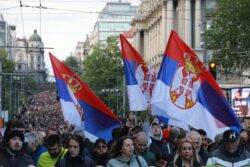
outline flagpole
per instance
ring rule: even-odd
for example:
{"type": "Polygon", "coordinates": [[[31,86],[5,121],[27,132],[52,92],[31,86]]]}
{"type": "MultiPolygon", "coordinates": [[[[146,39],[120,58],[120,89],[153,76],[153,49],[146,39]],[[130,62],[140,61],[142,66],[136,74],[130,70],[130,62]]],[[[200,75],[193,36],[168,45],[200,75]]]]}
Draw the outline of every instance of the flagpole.
{"type": "Polygon", "coordinates": [[[123,116],[125,116],[125,111],[126,113],[125,109],[126,101],[126,88],[125,79],[125,75],[123,75],[123,116]]]}

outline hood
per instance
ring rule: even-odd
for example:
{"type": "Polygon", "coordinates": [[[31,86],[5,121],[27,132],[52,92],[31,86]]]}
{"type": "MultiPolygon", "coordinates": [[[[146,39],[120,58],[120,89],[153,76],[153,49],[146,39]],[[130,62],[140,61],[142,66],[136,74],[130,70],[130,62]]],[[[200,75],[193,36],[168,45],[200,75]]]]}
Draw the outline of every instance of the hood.
{"type": "Polygon", "coordinates": [[[159,137],[155,137],[152,133],[152,125],[150,125],[149,136],[154,139],[158,141],[161,141],[163,137],[163,133],[161,129],[161,133],[159,137]]]}

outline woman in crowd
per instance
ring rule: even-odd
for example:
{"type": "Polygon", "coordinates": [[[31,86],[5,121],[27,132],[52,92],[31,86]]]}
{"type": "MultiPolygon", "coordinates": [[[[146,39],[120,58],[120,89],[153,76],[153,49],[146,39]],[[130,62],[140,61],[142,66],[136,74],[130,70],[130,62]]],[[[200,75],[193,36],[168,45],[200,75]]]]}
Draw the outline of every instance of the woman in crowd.
{"type": "Polygon", "coordinates": [[[182,139],[180,142],[179,146],[175,155],[173,162],[168,165],[170,167],[199,167],[203,166],[198,162],[197,158],[198,158],[197,152],[196,154],[195,149],[191,141],[187,139],[182,139]]]}
{"type": "Polygon", "coordinates": [[[89,157],[84,155],[84,144],[83,139],[81,136],[77,135],[71,135],[68,141],[68,151],[65,155],[64,157],[63,157],[59,160],[58,161],[55,166],[58,167],[94,167],[94,165],[93,161],[89,157]]]}
{"type": "Polygon", "coordinates": [[[146,167],[148,166],[146,162],[143,157],[135,155],[134,152],[134,146],[131,138],[129,137],[123,136],[117,140],[112,151],[113,151],[113,159],[109,160],[107,166],[108,167],[116,167],[120,166],[127,167],[146,167]]]}
{"type": "Polygon", "coordinates": [[[108,160],[109,162],[110,156],[108,150],[108,148],[106,143],[103,139],[100,139],[96,140],[96,141],[94,145],[94,149],[92,157],[95,165],[97,166],[101,166],[106,167],[108,160]]]}

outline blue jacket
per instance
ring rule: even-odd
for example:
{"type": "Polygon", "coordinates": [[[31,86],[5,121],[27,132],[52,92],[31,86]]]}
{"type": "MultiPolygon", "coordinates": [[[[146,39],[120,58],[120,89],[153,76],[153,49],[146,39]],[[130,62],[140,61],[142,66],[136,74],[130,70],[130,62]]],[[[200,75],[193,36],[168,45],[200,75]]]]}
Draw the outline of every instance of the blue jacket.
{"type": "Polygon", "coordinates": [[[38,161],[39,158],[41,154],[47,151],[47,149],[44,145],[40,145],[31,155],[32,158],[36,165],[37,165],[38,161]]]}
{"type": "Polygon", "coordinates": [[[125,160],[120,156],[119,156],[114,159],[109,160],[107,166],[108,167],[148,167],[148,166],[146,162],[143,157],[135,155],[132,155],[131,159],[128,161],[129,160],[125,160]]]}

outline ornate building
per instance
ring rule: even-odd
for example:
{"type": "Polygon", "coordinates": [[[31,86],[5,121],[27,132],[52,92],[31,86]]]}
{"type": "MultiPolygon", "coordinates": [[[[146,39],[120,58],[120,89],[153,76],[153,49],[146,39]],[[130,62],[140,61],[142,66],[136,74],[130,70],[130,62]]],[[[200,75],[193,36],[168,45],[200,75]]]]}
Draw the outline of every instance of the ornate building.
{"type": "Polygon", "coordinates": [[[146,62],[158,69],[162,59],[162,54],[164,53],[169,35],[171,30],[175,30],[184,40],[187,44],[193,48],[203,62],[204,60],[202,45],[202,27],[204,22],[203,17],[203,9],[212,8],[216,5],[216,0],[153,0],[155,1],[142,0],[139,9],[139,16],[132,21],[132,25],[135,29],[134,41],[136,49],[143,55],[146,62]]]}
{"type": "Polygon", "coordinates": [[[17,38],[16,42],[17,46],[17,51],[15,56],[16,70],[18,72],[32,72],[36,73],[40,75],[44,75],[45,73],[44,51],[44,46],[41,37],[37,34],[37,30],[34,30],[34,32],[30,37],[28,40],[25,38],[19,39],[21,38],[17,38]]]}

